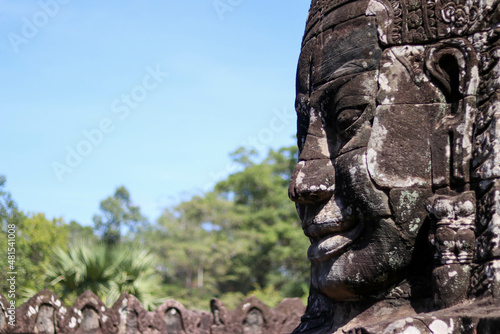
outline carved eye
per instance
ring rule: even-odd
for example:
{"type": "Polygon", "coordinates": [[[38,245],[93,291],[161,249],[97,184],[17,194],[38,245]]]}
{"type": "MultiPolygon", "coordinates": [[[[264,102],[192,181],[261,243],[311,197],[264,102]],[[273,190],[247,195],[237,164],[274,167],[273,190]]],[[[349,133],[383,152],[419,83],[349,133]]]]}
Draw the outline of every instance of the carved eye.
{"type": "Polygon", "coordinates": [[[363,113],[366,107],[366,103],[362,105],[353,107],[353,106],[346,107],[341,109],[337,112],[337,117],[336,124],[338,132],[341,133],[345,131],[352,125],[356,122],[363,113]]]}

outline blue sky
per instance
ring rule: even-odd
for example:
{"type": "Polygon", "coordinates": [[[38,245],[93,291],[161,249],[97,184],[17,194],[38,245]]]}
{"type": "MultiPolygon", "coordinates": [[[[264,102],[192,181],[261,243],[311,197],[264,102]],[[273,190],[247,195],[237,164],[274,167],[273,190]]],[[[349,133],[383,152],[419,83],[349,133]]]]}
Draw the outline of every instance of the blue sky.
{"type": "Polygon", "coordinates": [[[295,120],[294,103],[295,71],[310,0],[251,1],[247,0],[125,0],[92,1],[70,0],[0,0],[1,103],[0,126],[1,173],[7,177],[7,187],[20,207],[26,212],[44,212],[48,218],[59,217],[89,226],[101,200],[112,194],[118,185],[126,186],[135,202],[151,220],[157,219],[163,209],[211,188],[214,183],[235,171],[228,154],[240,146],[254,147],[264,155],[270,147],[294,145],[295,120]]]}

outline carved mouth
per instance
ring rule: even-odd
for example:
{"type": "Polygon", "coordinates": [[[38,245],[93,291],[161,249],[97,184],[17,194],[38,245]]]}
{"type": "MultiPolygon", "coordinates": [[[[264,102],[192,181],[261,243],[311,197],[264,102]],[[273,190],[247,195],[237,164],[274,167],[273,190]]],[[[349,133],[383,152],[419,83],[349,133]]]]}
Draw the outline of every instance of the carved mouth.
{"type": "Polygon", "coordinates": [[[311,244],[308,250],[308,259],[313,262],[321,262],[335,256],[344,249],[355,241],[360,235],[364,225],[358,222],[354,227],[347,231],[339,232],[338,224],[334,224],[334,225],[326,223],[318,225],[310,225],[307,230],[306,235],[310,236],[311,244]],[[329,234],[319,233],[320,232],[327,232],[329,224],[333,229],[329,234]]]}

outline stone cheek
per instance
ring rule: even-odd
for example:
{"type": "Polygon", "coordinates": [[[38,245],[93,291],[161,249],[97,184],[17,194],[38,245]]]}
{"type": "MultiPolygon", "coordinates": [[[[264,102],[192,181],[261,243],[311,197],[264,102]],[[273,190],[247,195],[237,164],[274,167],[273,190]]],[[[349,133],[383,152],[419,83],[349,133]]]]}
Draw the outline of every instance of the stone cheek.
{"type": "Polygon", "coordinates": [[[432,183],[431,172],[430,121],[428,116],[440,105],[378,105],[370,140],[368,144],[367,159],[370,176],[379,187],[385,188],[430,187],[432,183]]]}
{"type": "Polygon", "coordinates": [[[336,178],[336,186],[340,194],[339,197],[346,199],[346,202],[353,203],[361,217],[366,218],[370,215],[375,214],[381,216],[389,216],[391,213],[389,206],[388,199],[385,193],[375,187],[371,181],[366,165],[366,149],[359,149],[344,154],[338,157],[335,162],[336,178]]]}

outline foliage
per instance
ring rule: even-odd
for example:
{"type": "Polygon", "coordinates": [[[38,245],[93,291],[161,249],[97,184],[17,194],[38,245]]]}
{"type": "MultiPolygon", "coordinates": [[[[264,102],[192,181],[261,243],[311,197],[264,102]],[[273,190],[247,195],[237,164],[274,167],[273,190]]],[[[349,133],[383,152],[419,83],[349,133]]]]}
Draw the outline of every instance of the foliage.
{"type": "Polygon", "coordinates": [[[20,222],[17,228],[16,249],[18,262],[17,266],[18,270],[18,286],[22,288],[35,288],[39,289],[43,288],[43,282],[42,278],[45,271],[45,266],[49,264],[56,247],[67,250],[67,233],[62,219],[56,219],[48,220],[42,212],[35,214],[30,214],[20,222]]]}
{"type": "Polygon", "coordinates": [[[78,296],[87,290],[92,291],[110,306],[117,300],[122,293],[130,293],[137,297],[146,308],[152,309],[163,301],[159,299],[161,278],[156,272],[157,258],[142,246],[122,244],[114,247],[102,242],[93,242],[86,240],[78,240],[66,251],[59,247],[55,252],[55,261],[47,267],[46,277],[50,285],[59,295],[62,299],[71,304],[75,301],[78,296]]]}
{"type": "Polygon", "coordinates": [[[11,194],[5,188],[6,179],[5,176],[0,175],[0,217],[2,225],[2,230],[5,231],[7,224],[12,224],[16,225],[25,218],[24,214],[18,209],[17,205],[13,199],[11,194]]]}
{"type": "Polygon", "coordinates": [[[302,296],[303,291],[302,284],[308,281],[308,266],[304,258],[308,244],[307,240],[304,236],[293,203],[288,199],[287,188],[296,160],[297,151],[295,147],[288,147],[275,151],[271,150],[265,160],[258,164],[248,159],[245,170],[234,174],[217,184],[215,190],[220,197],[233,200],[236,211],[241,212],[240,221],[234,228],[246,245],[245,250],[238,255],[238,260],[248,265],[243,271],[233,266],[234,283],[240,290],[246,293],[255,288],[259,289],[273,286],[288,296],[302,296]]]}
{"type": "Polygon", "coordinates": [[[283,301],[283,296],[273,285],[269,285],[269,286],[262,288],[258,288],[252,291],[247,294],[247,297],[252,295],[263,301],[265,300],[266,301],[266,305],[270,307],[276,307],[279,303],[283,301]]]}
{"type": "Polygon", "coordinates": [[[44,267],[49,263],[55,247],[66,248],[67,232],[64,226],[62,219],[47,219],[43,213],[29,214],[27,215],[20,211],[17,206],[10,193],[5,188],[6,177],[0,176],[0,215],[1,223],[0,244],[1,254],[7,254],[7,247],[8,239],[6,234],[8,225],[16,225],[15,251],[16,256],[14,265],[16,270],[9,270],[9,265],[7,256],[0,257],[0,266],[2,269],[0,273],[0,280],[5,283],[7,272],[16,271],[16,301],[23,301],[25,297],[30,295],[29,291],[43,290],[43,286],[44,267]]]}
{"type": "Polygon", "coordinates": [[[94,242],[98,240],[98,238],[94,233],[94,231],[92,227],[88,226],[83,226],[81,225],[77,222],[73,220],[71,222],[64,227],[66,228],[68,235],[68,244],[72,244],[76,242],[81,239],[87,239],[94,242]]]}
{"type": "Polygon", "coordinates": [[[131,232],[135,232],[138,226],[146,222],[146,218],[141,214],[139,206],[133,205],[128,190],[123,186],[119,186],[113,195],[100,202],[101,215],[94,215],[93,219],[96,230],[102,234],[102,240],[109,244],[115,244],[119,242],[121,237],[121,229],[126,228],[131,232]]]}

